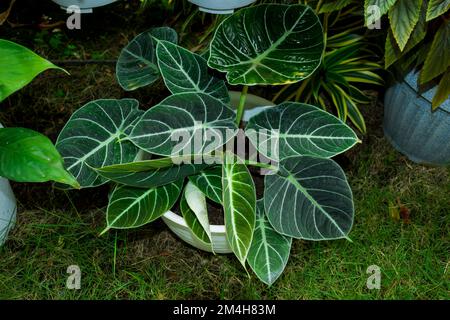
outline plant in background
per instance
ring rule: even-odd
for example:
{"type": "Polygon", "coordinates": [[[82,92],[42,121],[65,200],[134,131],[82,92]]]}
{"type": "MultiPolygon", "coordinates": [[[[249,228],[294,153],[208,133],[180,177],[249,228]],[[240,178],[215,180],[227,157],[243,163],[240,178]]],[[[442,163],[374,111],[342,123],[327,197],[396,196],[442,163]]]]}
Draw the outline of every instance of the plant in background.
{"type": "Polygon", "coordinates": [[[333,1],[305,1],[315,9],[316,13],[320,15],[324,27],[326,47],[320,66],[311,76],[298,84],[288,85],[282,88],[272,101],[282,101],[286,100],[301,101],[320,106],[326,110],[334,107],[337,115],[344,123],[348,119],[362,133],[366,133],[366,127],[364,119],[359,109],[359,104],[368,104],[372,100],[362,91],[366,85],[383,85],[383,79],[374,72],[383,68],[376,60],[376,53],[370,49],[367,39],[362,35],[363,25],[363,17],[358,13],[359,1],[345,0],[337,0],[333,1]]]}
{"type": "MultiPolygon", "coordinates": [[[[4,177],[11,180],[21,182],[45,182],[51,180],[59,182],[77,188],[78,184],[74,177],[64,169],[62,159],[56,149],[48,138],[41,134],[32,130],[23,128],[0,128],[0,177],[4,177]]],[[[56,66],[24,47],[11,41],[0,39],[0,102],[29,83],[36,76],[43,71],[49,69],[55,69],[64,70],[56,66]]]]}
{"type": "MultiPolygon", "coordinates": [[[[432,101],[432,108],[436,110],[450,95],[450,21],[448,13],[450,6],[450,0],[366,0],[364,5],[367,14],[369,5],[379,5],[381,15],[388,14],[390,26],[385,45],[385,69],[389,68],[395,64],[404,75],[412,67],[420,69],[419,84],[424,86],[433,81],[439,82],[438,90],[432,101]]],[[[366,23],[371,19],[366,13],[366,23]]]]}
{"type": "Polygon", "coordinates": [[[76,111],[60,133],[57,144],[68,170],[75,176],[82,187],[89,188],[112,182],[113,190],[109,197],[105,230],[135,228],[160,218],[179,201],[181,214],[195,238],[214,250],[206,202],[211,201],[223,206],[226,236],[229,246],[244,267],[247,262],[260,279],[270,285],[280,276],[288,260],[292,239],[319,240],[347,238],[353,222],[354,210],[351,189],[341,168],[330,158],[351,148],[358,140],[356,134],[341,120],[317,107],[303,103],[285,102],[261,112],[249,120],[245,129],[247,137],[263,157],[274,160],[269,163],[235,154],[229,146],[239,142],[236,131],[241,124],[248,87],[256,85],[278,85],[297,82],[309,77],[319,66],[324,48],[322,25],[312,9],[303,5],[260,5],[241,10],[224,20],[217,29],[210,46],[208,60],[177,45],[177,33],[169,28],[157,28],[140,34],[124,48],[117,62],[117,79],[126,91],[149,85],[162,77],[172,95],[145,112],[139,109],[139,102],[133,99],[91,101],[76,111]],[[244,85],[236,114],[231,108],[226,82],[214,76],[208,67],[224,72],[229,85],[244,85]],[[267,169],[273,173],[264,177],[264,196],[257,200],[254,179],[249,170],[250,166],[267,169]]]}

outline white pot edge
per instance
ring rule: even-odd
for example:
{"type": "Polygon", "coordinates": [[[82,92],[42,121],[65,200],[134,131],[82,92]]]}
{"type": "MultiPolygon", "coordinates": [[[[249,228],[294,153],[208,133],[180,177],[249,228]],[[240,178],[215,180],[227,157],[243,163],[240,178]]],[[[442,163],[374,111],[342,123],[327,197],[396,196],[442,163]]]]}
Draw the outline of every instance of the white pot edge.
{"type": "Polygon", "coordinates": [[[215,14],[232,14],[235,9],[243,7],[255,2],[257,0],[229,0],[225,1],[221,0],[190,0],[188,1],[198,6],[199,6],[199,10],[205,12],[215,14]]]}
{"type": "MultiPolygon", "coordinates": [[[[4,244],[10,231],[14,226],[16,221],[17,209],[17,202],[11,187],[8,180],[4,178],[0,177],[0,247],[4,244]]],[[[0,123],[0,128],[4,127],[0,123]]]]}
{"type": "MultiPolygon", "coordinates": [[[[195,237],[185,221],[184,218],[171,211],[167,211],[162,217],[162,219],[172,232],[173,232],[181,239],[187,243],[203,251],[212,252],[211,248],[199,240],[195,237]]],[[[225,225],[210,225],[210,228],[214,253],[226,254],[232,252],[227,239],[225,225]]],[[[253,116],[274,105],[272,102],[251,94],[248,94],[247,98],[250,106],[244,111],[243,120],[248,121],[253,116]],[[265,105],[258,106],[263,103],[265,105]]],[[[240,93],[231,91],[230,94],[231,99],[234,103],[239,100],[240,93]]]]}

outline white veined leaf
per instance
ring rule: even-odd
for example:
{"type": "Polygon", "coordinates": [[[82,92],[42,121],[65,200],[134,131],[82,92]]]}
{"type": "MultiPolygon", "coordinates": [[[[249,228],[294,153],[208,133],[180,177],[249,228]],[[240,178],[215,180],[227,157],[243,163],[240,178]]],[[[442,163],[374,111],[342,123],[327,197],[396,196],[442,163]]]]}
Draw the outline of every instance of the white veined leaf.
{"type": "Polygon", "coordinates": [[[155,220],[171,209],[180,195],[183,183],[183,179],[163,186],[148,189],[131,187],[122,185],[117,186],[110,197],[109,204],[107,210],[107,230],[113,228],[118,229],[135,228],[146,224],[155,220]]]}
{"type": "Polygon", "coordinates": [[[356,144],[359,140],[354,131],[338,118],[323,110],[314,106],[300,103],[290,102],[286,102],[272,108],[269,108],[250,119],[246,128],[248,137],[255,147],[266,156],[276,160],[295,155],[307,155],[327,158],[332,157],[349,149],[356,144]],[[254,130],[253,133],[248,130],[254,130]]]}
{"type": "Polygon", "coordinates": [[[211,152],[226,143],[233,135],[227,134],[228,129],[235,130],[236,126],[234,122],[235,113],[221,101],[203,93],[182,93],[170,96],[157,105],[149,109],[135,125],[130,137],[134,144],[147,152],[164,156],[178,156],[184,154],[201,154],[211,152]]]}
{"type": "Polygon", "coordinates": [[[244,164],[234,163],[227,161],[222,167],[223,203],[225,220],[226,236],[229,244],[232,250],[240,262],[245,268],[245,263],[252,240],[255,227],[256,211],[256,195],[255,186],[251,175],[247,168],[244,164]]]}
{"type": "Polygon", "coordinates": [[[135,37],[121,52],[116,65],[116,76],[120,85],[124,90],[131,91],[150,84],[159,79],[160,75],[157,63],[156,51],[156,47],[158,40],[166,40],[177,44],[178,38],[177,33],[172,28],[164,27],[151,29],[142,33],[135,37]]]}
{"type": "Polygon", "coordinates": [[[310,240],[326,240],[348,238],[348,234],[353,224],[354,212],[353,198],[351,189],[342,170],[333,160],[306,156],[295,156],[281,160],[279,172],[274,175],[267,175],[265,178],[264,205],[268,219],[275,230],[280,233],[295,238],[310,240]]]}
{"type": "Polygon", "coordinates": [[[273,284],[283,272],[288,260],[291,248],[292,238],[280,234],[274,230],[265,216],[264,206],[264,202],[262,199],[257,201],[257,212],[256,225],[251,246],[248,254],[247,261],[252,269],[261,281],[269,285],[273,284]]]}
{"type": "Polygon", "coordinates": [[[180,210],[183,217],[186,223],[196,238],[207,245],[213,250],[211,243],[210,237],[200,223],[199,220],[193,210],[189,206],[187,202],[184,194],[183,194],[180,201],[180,210]]]}
{"type": "Polygon", "coordinates": [[[219,165],[214,167],[203,170],[198,174],[196,175],[189,176],[189,180],[211,200],[219,204],[222,204],[222,169],[219,165]]]}
{"type": "Polygon", "coordinates": [[[210,241],[212,240],[208,215],[207,205],[205,196],[192,182],[188,182],[185,188],[184,194],[187,204],[194,214],[199,223],[206,233],[210,241]]]}
{"type": "Polygon", "coordinates": [[[138,148],[129,141],[124,140],[130,132],[133,125],[143,112],[138,109],[139,101],[132,99],[115,100],[111,99],[97,100],[88,103],[76,111],[71,117],[61,132],[55,145],[63,158],[66,169],[73,174],[82,187],[92,187],[100,185],[106,182],[93,168],[133,161],[138,153],[138,148]]]}
{"type": "Polygon", "coordinates": [[[265,4],[242,9],[226,19],[218,27],[212,40],[208,65],[213,68],[226,73],[228,81],[233,85],[240,84],[250,85],[263,84],[271,84],[276,85],[297,82],[310,76],[320,65],[324,47],[322,26],[317,16],[309,6],[301,5],[265,4]]]}
{"type": "Polygon", "coordinates": [[[159,41],[157,47],[157,55],[159,68],[167,88],[174,94],[186,92],[196,92],[209,94],[227,104],[230,100],[229,93],[224,81],[215,77],[209,72],[207,62],[203,57],[177,45],[167,41],[159,41]]]}

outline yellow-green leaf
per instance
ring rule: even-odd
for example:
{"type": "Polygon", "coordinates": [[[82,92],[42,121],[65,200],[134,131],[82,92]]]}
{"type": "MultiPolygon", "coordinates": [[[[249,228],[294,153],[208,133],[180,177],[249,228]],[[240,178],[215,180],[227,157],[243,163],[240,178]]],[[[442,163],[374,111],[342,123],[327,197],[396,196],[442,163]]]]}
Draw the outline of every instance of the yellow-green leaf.
{"type": "Polygon", "coordinates": [[[433,110],[437,109],[445,100],[449,99],[450,91],[450,70],[447,70],[447,71],[442,78],[439,84],[438,89],[432,101],[432,106],[433,110]]]}
{"type": "Polygon", "coordinates": [[[406,46],[414,28],[419,20],[419,18],[423,0],[398,0],[395,4],[389,11],[389,18],[392,32],[398,44],[401,51],[403,51],[406,46]]]}
{"type": "Polygon", "coordinates": [[[448,66],[450,66],[450,23],[448,22],[440,27],[435,36],[430,50],[426,57],[424,65],[422,70],[420,74],[419,80],[420,84],[424,84],[438,76],[446,71],[448,66]]]}
{"type": "Polygon", "coordinates": [[[429,0],[429,2],[426,14],[426,21],[429,21],[443,14],[449,10],[450,8],[450,0],[429,0]]]}

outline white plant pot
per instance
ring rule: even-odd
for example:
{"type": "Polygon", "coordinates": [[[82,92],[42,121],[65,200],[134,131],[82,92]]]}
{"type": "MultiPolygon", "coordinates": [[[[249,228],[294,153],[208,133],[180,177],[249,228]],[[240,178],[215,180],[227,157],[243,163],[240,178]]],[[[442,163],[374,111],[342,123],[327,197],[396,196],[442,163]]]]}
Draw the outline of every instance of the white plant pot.
{"type": "Polygon", "coordinates": [[[231,14],[235,11],[233,10],[239,8],[249,5],[257,0],[190,0],[188,1],[199,6],[199,10],[205,12],[216,14],[231,14]]]}
{"type": "Polygon", "coordinates": [[[91,9],[109,4],[117,1],[119,0],[51,0],[61,6],[61,8],[65,10],[72,5],[78,6],[80,9],[81,13],[91,13],[94,11],[91,9]]]}
{"type": "MultiPolygon", "coordinates": [[[[16,220],[17,207],[17,203],[14,195],[9,183],[7,179],[0,177],[0,247],[4,244],[7,238],[9,231],[14,227],[16,220]]],[[[2,126],[0,123],[0,129],[2,126]]]]}
{"type": "MultiPolygon", "coordinates": [[[[162,216],[162,219],[170,229],[172,231],[181,239],[191,245],[199,249],[206,251],[211,252],[210,248],[195,237],[183,218],[172,211],[169,211],[162,216]]],[[[272,106],[273,106],[273,103],[267,100],[251,94],[248,94],[245,108],[243,116],[243,121],[247,121],[255,115],[272,106]]],[[[212,243],[215,253],[231,253],[232,251],[226,238],[225,225],[211,225],[210,228],[212,239],[212,243]]],[[[231,101],[231,105],[235,107],[239,104],[240,92],[230,92],[231,101]]]]}

